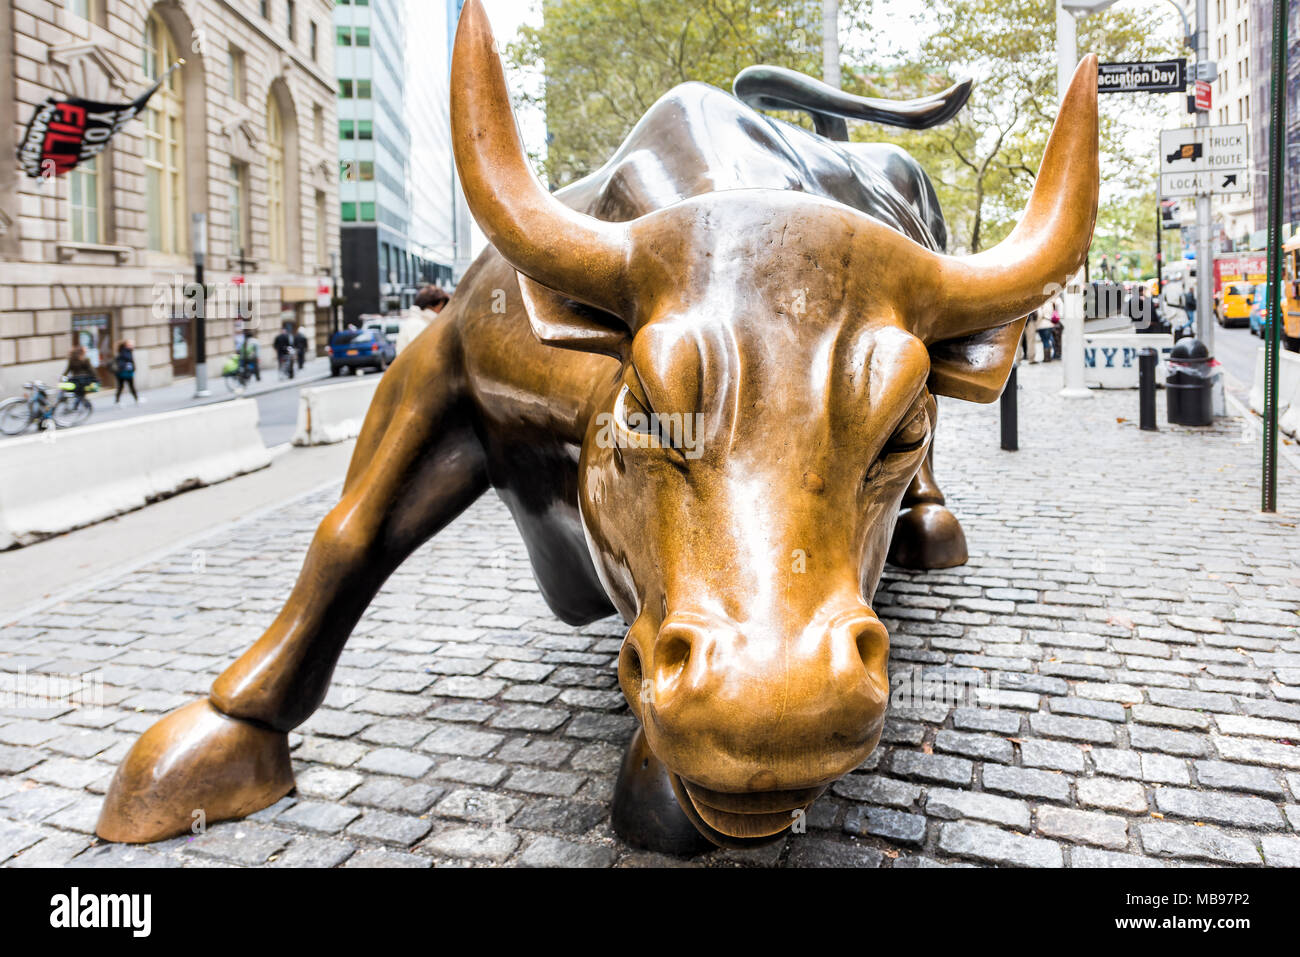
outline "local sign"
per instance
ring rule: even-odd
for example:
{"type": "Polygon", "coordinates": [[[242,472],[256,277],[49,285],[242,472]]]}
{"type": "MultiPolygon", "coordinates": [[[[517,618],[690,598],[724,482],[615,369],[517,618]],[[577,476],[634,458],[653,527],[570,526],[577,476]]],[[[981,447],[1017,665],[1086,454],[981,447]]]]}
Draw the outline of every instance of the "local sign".
{"type": "Polygon", "coordinates": [[[1160,139],[1160,167],[1161,195],[1166,198],[1207,194],[1250,193],[1247,124],[1232,124],[1213,127],[1188,127],[1162,131],[1160,139]]]}
{"type": "Polygon", "coordinates": [[[1186,85],[1186,67],[1185,58],[1172,60],[1128,63],[1099,63],[1098,93],[1135,92],[1159,93],[1183,91],[1186,85]]]}

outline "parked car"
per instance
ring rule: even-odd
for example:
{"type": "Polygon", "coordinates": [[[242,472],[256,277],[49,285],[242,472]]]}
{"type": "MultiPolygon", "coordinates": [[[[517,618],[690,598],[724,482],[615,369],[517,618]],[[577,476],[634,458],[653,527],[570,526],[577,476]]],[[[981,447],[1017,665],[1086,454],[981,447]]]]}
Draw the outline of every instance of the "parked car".
{"type": "Polygon", "coordinates": [[[396,355],[395,345],[383,332],[375,329],[341,331],[333,334],[327,349],[330,360],[331,375],[337,376],[345,369],[354,372],[359,369],[374,368],[381,372],[393,361],[396,355]]]}
{"type": "Polygon", "coordinates": [[[1267,324],[1267,284],[1262,283],[1256,286],[1255,293],[1251,305],[1249,319],[1249,330],[1252,335],[1263,337],[1267,324]]]}
{"type": "Polygon", "coordinates": [[[383,333],[386,337],[395,342],[400,331],[401,315],[377,316],[361,316],[363,328],[377,330],[383,333]]]}
{"type": "Polygon", "coordinates": [[[1217,319],[1221,326],[1249,325],[1252,300],[1255,287],[1252,283],[1236,281],[1228,283],[1224,286],[1217,309],[1217,319]]]}

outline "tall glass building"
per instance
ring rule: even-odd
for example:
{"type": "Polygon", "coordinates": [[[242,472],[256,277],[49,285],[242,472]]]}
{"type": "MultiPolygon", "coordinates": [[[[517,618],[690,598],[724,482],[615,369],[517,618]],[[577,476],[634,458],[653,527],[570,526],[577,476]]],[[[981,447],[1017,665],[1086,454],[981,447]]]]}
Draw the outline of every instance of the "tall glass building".
{"type": "Polygon", "coordinates": [[[412,110],[409,65],[424,69],[422,58],[408,59],[407,48],[411,25],[407,0],[336,0],[334,11],[339,140],[342,268],[345,321],[351,322],[366,314],[387,314],[409,307],[423,283],[451,280],[450,255],[439,255],[436,237],[413,236],[412,139],[411,124],[437,123],[437,119],[412,110]]]}

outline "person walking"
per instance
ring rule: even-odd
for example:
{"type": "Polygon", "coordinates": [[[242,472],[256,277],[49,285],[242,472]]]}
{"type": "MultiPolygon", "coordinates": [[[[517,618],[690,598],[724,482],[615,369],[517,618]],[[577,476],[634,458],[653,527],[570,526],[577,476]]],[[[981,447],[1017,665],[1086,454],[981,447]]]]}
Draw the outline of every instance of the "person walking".
{"type": "Polygon", "coordinates": [[[125,339],[118,343],[114,365],[114,374],[117,380],[117,389],[115,404],[120,404],[124,388],[129,387],[132,396],[138,405],[141,401],[136,390],[134,383],[135,365],[134,358],[134,342],[129,339],[125,339]]]}
{"type": "Polygon", "coordinates": [[[1191,335],[1195,333],[1196,328],[1195,324],[1196,320],[1197,298],[1193,288],[1189,286],[1184,293],[1183,298],[1183,304],[1186,315],[1187,324],[1186,326],[1188,334],[1191,335]]]}
{"type": "Polygon", "coordinates": [[[277,358],[277,367],[283,377],[294,378],[293,358],[291,352],[293,345],[291,332],[292,326],[286,323],[274,340],[273,344],[277,358]]]}
{"type": "Polygon", "coordinates": [[[1054,357],[1055,338],[1053,331],[1053,325],[1056,315],[1056,304],[1054,300],[1050,307],[1039,311],[1037,315],[1036,329],[1042,348],[1042,362],[1051,361],[1054,357]]]}
{"type": "Polygon", "coordinates": [[[297,326],[292,338],[293,346],[296,352],[297,367],[300,371],[304,368],[308,342],[306,336],[303,334],[301,326],[297,326]]]}
{"type": "Polygon", "coordinates": [[[1031,363],[1033,355],[1033,339],[1037,325],[1039,310],[1034,310],[1027,316],[1020,341],[1023,360],[1031,363]]]}
{"type": "Polygon", "coordinates": [[[438,286],[430,284],[423,287],[414,299],[414,307],[402,321],[396,341],[396,350],[399,355],[437,316],[450,300],[448,294],[438,286]]]}

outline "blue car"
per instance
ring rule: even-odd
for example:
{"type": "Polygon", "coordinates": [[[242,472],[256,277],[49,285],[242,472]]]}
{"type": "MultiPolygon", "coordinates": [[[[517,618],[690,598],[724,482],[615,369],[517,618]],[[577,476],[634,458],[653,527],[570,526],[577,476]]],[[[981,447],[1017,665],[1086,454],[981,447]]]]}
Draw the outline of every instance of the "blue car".
{"type": "Polygon", "coordinates": [[[338,376],[345,369],[354,373],[361,369],[373,368],[382,373],[396,357],[396,345],[381,331],[374,329],[340,331],[332,335],[327,350],[330,360],[331,375],[338,376]]]}
{"type": "Polygon", "coordinates": [[[1252,335],[1264,337],[1267,326],[1267,286],[1264,282],[1255,287],[1253,299],[1249,314],[1249,330],[1252,335]]]}

